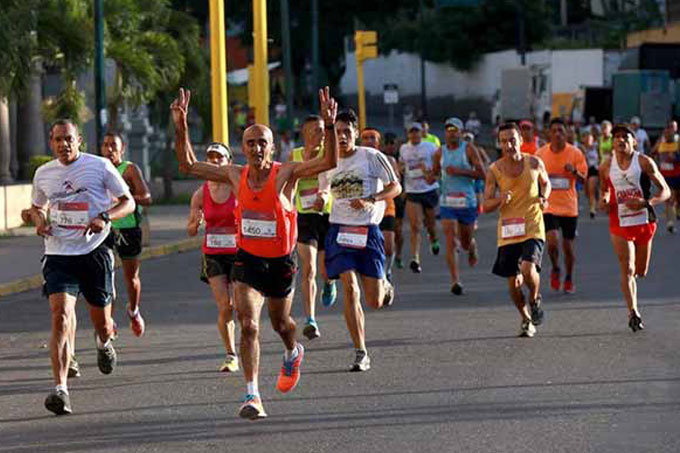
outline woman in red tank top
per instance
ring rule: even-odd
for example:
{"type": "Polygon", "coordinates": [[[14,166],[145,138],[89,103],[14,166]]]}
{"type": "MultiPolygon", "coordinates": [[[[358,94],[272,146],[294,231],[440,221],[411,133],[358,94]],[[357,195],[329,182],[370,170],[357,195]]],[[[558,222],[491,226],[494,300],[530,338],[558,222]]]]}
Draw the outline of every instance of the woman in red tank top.
{"type": "MultiPolygon", "coordinates": [[[[236,197],[227,183],[205,182],[193,195],[191,201],[191,209],[187,228],[189,236],[196,236],[201,223],[205,222],[205,233],[202,246],[203,253],[201,279],[210,285],[218,307],[218,328],[227,353],[226,358],[219,369],[224,372],[234,372],[238,370],[238,359],[236,355],[234,333],[235,326],[233,314],[234,305],[230,292],[230,274],[236,252],[236,228],[235,211],[237,203],[236,197]]],[[[228,148],[221,144],[215,142],[206,149],[206,161],[221,166],[231,163],[231,154],[228,148]]]]}

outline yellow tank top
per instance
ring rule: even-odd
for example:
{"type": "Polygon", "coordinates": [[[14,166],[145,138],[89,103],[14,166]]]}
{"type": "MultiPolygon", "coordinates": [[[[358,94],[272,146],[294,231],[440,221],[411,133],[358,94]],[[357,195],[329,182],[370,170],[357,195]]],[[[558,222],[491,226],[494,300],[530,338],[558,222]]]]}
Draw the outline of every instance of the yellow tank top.
{"type": "Polygon", "coordinates": [[[500,171],[496,164],[491,164],[490,169],[494,175],[501,192],[512,191],[512,198],[510,204],[500,206],[497,230],[497,242],[499,247],[511,244],[523,242],[530,239],[539,239],[545,241],[545,231],[542,212],[540,208],[538,185],[538,169],[531,169],[531,156],[523,153],[523,169],[519,176],[513,178],[500,171]]]}

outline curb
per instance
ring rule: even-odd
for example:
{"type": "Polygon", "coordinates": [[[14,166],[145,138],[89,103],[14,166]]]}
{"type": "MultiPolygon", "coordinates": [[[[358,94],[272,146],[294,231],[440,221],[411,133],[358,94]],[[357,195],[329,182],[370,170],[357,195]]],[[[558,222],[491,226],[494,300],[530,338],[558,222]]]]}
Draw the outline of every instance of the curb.
{"type": "MultiPolygon", "coordinates": [[[[170,243],[144,248],[139,260],[143,261],[169,255],[181,253],[193,250],[200,248],[202,241],[202,237],[196,237],[170,243]]],[[[6,296],[42,287],[43,279],[42,273],[10,281],[11,282],[0,284],[0,297],[6,296]]],[[[116,269],[121,264],[119,259],[116,255],[116,269]]]]}

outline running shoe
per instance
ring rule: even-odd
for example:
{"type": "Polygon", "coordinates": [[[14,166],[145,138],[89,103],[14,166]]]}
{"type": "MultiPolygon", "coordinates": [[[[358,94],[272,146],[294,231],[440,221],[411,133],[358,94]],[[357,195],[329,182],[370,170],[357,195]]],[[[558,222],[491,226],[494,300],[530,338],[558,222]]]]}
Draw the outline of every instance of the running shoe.
{"type": "Polygon", "coordinates": [[[594,219],[595,217],[595,213],[594,211],[590,211],[589,216],[590,214],[590,219],[594,219]]]}
{"type": "Polygon", "coordinates": [[[138,309],[136,315],[132,316],[129,310],[127,312],[130,319],[130,328],[133,333],[136,337],[140,337],[144,334],[145,330],[145,322],[138,309]]]}
{"type": "Polygon", "coordinates": [[[475,267],[478,262],[479,257],[478,252],[478,248],[476,242],[476,241],[471,244],[470,249],[468,255],[468,262],[470,267],[475,267]]]}
{"type": "Polygon", "coordinates": [[[412,260],[410,263],[410,269],[415,273],[420,273],[423,271],[419,262],[415,260],[412,260]]]}
{"type": "Polygon", "coordinates": [[[669,233],[674,234],[675,232],[675,227],[671,222],[667,227],[669,233]]]}
{"type": "Polygon", "coordinates": [[[69,394],[62,390],[58,390],[53,392],[49,394],[45,401],[45,405],[46,409],[52,412],[57,415],[66,415],[72,413],[69,394]]]}
{"type": "Polygon", "coordinates": [[[320,332],[318,326],[316,322],[313,318],[307,318],[305,325],[303,329],[303,334],[307,339],[312,340],[316,338],[320,337],[320,332]]]}
{"type": "Polygon", "coordinates": [[[231,373],[239,371],[239,366],[238,357],[233,354],[227,354],[225,359],[219,370],[221,372],[226,372],[231,373]]]}
{"type": "Polygon", "coordinates": [[[523,320],[521,324],[521,328],[518,337],[526,337],[530,338],[534,336],[536,332],[536,328],[532,322],[531,320],[523,320]]]}
{"type": "Polygon", "coordinates": [[[401,258],[395,258],[395,266],[399,269],[403,269],[404,267],[404,265],[401,258]]]}
{"type": "Polygon", "coordinates": [[[299,369],[304,357],[304,347],[299,343],[297,343],[297,356],[289,361],[284,360],[277,383],[277,388],[281,393],[286,393],[294,389],[298,383],[300,378],[300,373],[299,369]]]}
{"type": "Polygon", "coordinates": [[[73,378],[80,377],[81,375],[79,369],[79,365],[77,361],[75,356],[71,356],[68,371],[68,375],[67,373],[68,378],[73,378]]]}
{"type": "Polygon", "coordinates": [[[634,332],[636,332],[644,329],[644,325],[640,316],[634,312],[632,312],[629,316],[629,322],[628,324],[630,329],[634,332]]]}
{"type": "Polygon", "coordinates": [[[440,244],[437,238],[431,243],[431,251],[433,255],[438,255],[440,251],[440,244]]]}
{"type": "Polygon", "coordinates": [[[264,410],[263,405],[261,399],[258,395],[252,395],[248,394],[244,399],[243,403],[240,408],[239,413],[239,417],[251,420],[256,420],[268,417],[264,410]]]}
{"type": "Polygon", "coordinates": [[[323,306],[327,308],[332,306],[335,304],[337,297],[337,290],[336,286],[335,281],[330,280],[325,282],[323,287],[322,294],[322,302],[323,306]]]}
{"type": "Polygon", "coordinates": [[[540,294],[539,294],[535,302],[530,304],[531,310],[531,322],[536,326],[540,325],[543,321],[545,316],[544,312],[542,308],[542,298],[540,294]]]}
{"type": "MultiPolygon", "coordinates": [[[[115,367],[117,359],[117,355],[112,343],[112,339],[107,342],[107,345],[101,348],[97,345],[97,361],[98,367],[101,373],[106,374],[110,374],[115,367]]],[[[95,339],[96,345],[97,343],[97,334],[95,331],[95,339]]]]}
{"type": "Polygon", "coordinates": [[[458,296],[463,295],[463,286],[458,282],[457,282],[453,284],[451,288],[451,293],[458,296]]]}
{"type": "Polygon", "coordinates": [[[574,294],[575,292],[575,287],[572,280],[570,276],[565,277],[564,286],[564,292],[567,294],[574,294]]]}
{"type": "Polygon", "coordinates": [[[394,287],[390,282],[386,280],[385,283],[385,292],[383,300],[383,307],[389,307],[393,304],[394,300],[394,287]]]}
{"type": "Polygon", "coordinates": [[[559,291],[560,287],[560,270],[558,269],[554,269],[551,271],[550,280],[550,286],[553,291],[559,291]]]}
{"type": "Polygon", "coordinates": [[[350,370],[352,372],[361,372],[366,371],[370,369],[370,358],[367,353],[367,351],[358,349],[357,348],[354,362],[350,370]]]}

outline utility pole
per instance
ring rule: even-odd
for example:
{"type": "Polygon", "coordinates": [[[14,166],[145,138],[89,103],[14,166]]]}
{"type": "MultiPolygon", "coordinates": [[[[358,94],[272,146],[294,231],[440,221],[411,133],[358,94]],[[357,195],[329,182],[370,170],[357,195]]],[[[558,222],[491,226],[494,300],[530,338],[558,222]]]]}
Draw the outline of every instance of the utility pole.
{"type": "Polygon", "coordinates": [[[226,60],[225,37],[224,6],[224,0],[210,0],[210,42],[211,64],[212,135],[214,141],[229,144],[227,84],[226,79],[226,60]]]}
{"type": "Polygon", "coordinates": [[[293,85],[292,62],[290,36],[289,2],[289,0],[280,0],[281,12],[281,26],[282,34],[283,56],[283,63],[285,75],[286,117],[286,129],[292,129],[293,107],[293,85]]]}
{"type": "MultiPolygon", "coordinates": [[[[267,9],[266,0],[253,0],[253,17],[254,25],[253,29],[254,47],[254,70],[256,77],[255,94],[255,114],[256,122],[260,124],[269,125],[269,80],[268,57],[267,20],[267,9]]],[[[249,93],[250,97],[254,93],[249,93]]]]}
{"type": "Polygon", "coordinates": [[[523,7],[522,0],[516,0],[516,13],[517,35],[517,49],[520,56],[522,66],[526,66],[526,56],[525,33],[525,24],[523,7]]]}
{"type": "Polygon", "coordinates": [[[419,33],[420,65],[421,91],[421,109],[423,117],[427,118],[427,105],[426,82],[425,57],[424,55],[425,51],[424,24],[424,4],[423,0],[419,0],[419,33]]]}
{"type": "Polygon", "coordinates": [[[105,130],[107,121],[106,100],[106,89],[104,76],[105,72],[104,43],[104,26],[103,7],[104,0],[94,0],[95,51],[94,62],[95,94],[95,122],[97,150],[100,148],[105,130]]]}
{"type": "Polygon", "coordinates": [[[561,0],[560,3],[560,9],[561,25],[565,28],[568,24],[568,17],[567,0],[561,0]]]}
{"type": "Polygon", "coordinates": [[[315,96],[314,95],[318,89],[320,84],[319,77],[320,56],[319,35],[319,9],[318,0],[312,0],[312,86],[312,105],[314,105],[315,96]]]}
{"type": "Polygon", "coordinates": [[[355,53],[357,68],[357,83],[358,93],[359,115],[359,126],[361,132],[366,126],[366,110],[363,62],[368,59],[377,58],[377,31],[365,31],[357,30],[354,37],[355,41],[355,53]]]}

